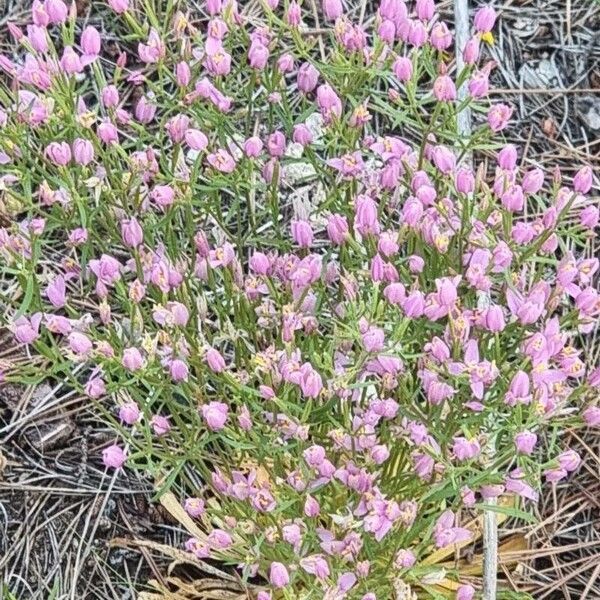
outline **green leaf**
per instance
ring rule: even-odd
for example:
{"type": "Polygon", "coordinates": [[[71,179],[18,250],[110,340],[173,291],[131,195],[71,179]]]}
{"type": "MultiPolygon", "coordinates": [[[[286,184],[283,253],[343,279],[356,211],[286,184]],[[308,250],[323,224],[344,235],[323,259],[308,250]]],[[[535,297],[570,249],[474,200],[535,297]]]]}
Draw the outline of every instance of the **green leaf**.
{"type": "Polygon", "coordinates": [[[482,503],[478,503],[473,506],[482,510],[486,510],[503,514],[523,520],[529,523],[537,523],[537,520],[534,515],[520,509],[513,507],[498,505],[493,505],[482,503]]]}

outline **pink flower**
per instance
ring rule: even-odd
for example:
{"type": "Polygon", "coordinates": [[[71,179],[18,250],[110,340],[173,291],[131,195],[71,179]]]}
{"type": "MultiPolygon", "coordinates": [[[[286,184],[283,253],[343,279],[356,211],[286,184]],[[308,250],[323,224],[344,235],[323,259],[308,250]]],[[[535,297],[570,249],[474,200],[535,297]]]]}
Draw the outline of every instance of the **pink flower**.
{"type": "Polygon", "coordinates": [[[438,548],[444,548],[450,545],[457,544],[470,540],[472,538],[472,534],[468,529],[454,526],[455,520],[455,516],[452,511],[446,510],[437,520],[434,530],[434,539],[435,543],[438,548]]]}
{"type": "Polygon", "coordinates": [[[52,142],[45,148],[45,155],[54,163],[58,166],[66,166],[70,161],[72,156],[69,144],[65,142],[52,142]]]}
{"type": "Polygon", "coordinates": [[[219,529],[213,529],[207,538],[214,548],[219,549],[223,549],[227,548],[233,544],[233,540],[230,534],[223,530],[219,529]]]}
{"type": "Polygon", "coordinates": [[[281,55],[277,61],[277,67],[281,73],[288,73],[294,70],[294,58],[292,54],[287,53],[282,55],[281,55]]]}
{"type": "Polygon", "coordinates": [[[286,21],[288,25],[292,27],[296,27],[300,24],[301,18],[301,10],[300,6],[296,0],[292,0],[289,4],[287,12],[285,16],[286,21]]]}
{"type": "Polygon", "coordinates": [[[323,84],[317,88],[317,104],[323,116],[325,123],[330,123],[333,119],[340,118],[342,113],[342,103],[340,99],[329,84],[323,84]]]}
{"type": "Polygon", "coordinates": [[[33,314],[29,320],[26,316],[22,316],[13,321],[11,327],[17,342],[24,344],[30,344],[39,338],[39,328],[42,317],[42,313],[33,314]]]}
{"type": "Polygon", "coordinates": [[[309,398],[315,398],[319,396],[323,386],[321,377],[318,372],[313,369],[310,363],[304,363],[300,370],[300,386],[304,395],[309,398]]]}
{"type": "Polygon", "coordinates": [[[73,49],[71,46],[66,46],[63,51],[60,61],[60,65],[63,70],[69,75],[80,73],[83,69],[84,65],[83,65],[79,56],[73,49]]]}
{"type": "Polygon", "coordinates": [[[98,125],[97,130],[97,134],[103,143],[107,145],[112,145],[118,143],[118,133],[117,129],[114,124],[108,121],[104,121],[98,125]]]}
{"type": "Polygon", "coordinates": [[[474,22],[475,28],[478,32],[483,33],[489,32],[493,29],[497,16],[495,10],[490,6],[484,6],[477,11],[474,18],[474,22]]]}
{"type": "Polygon", "coordinates": [[[412,255],[408,257],[408,262],[409,270],[413,273],[420,273],[424,270],[425,263],[423,258],[417,255],[412,255]]]}
{"type": "Polygon", "coordinates": [[[539,495],[529,484],[524,481],[522,471],[519,469],[515,469],[510,473],[510,477],[505,478],[505,487],[507,492],[511,492],[517,494],[522,497],[534,501],[538,501],[539,495]]]}
{"type": "Polygon", "coordinates": [[[225,267],[229,266],[235,259],[235,252],[233,246],[227,242],[221,246],[209,252],[209,263],[212,268],[225,267]]]}
{"type": "Polygon", "coordinates": [[[90,353],[93,347],[91,340],[83,333],[75,331],[69,334],[68,339],[69,346],[72,352],[78,355],[86,355],[90,353]]]}
{"type": "Polygon", "coordinates": [[[401,518],[401,511],[399,505],[394,500],[386,500],[381,494],[377,493],[372,501],[370,501],[369,513],[364,520],[364,525],[365,531],[373,533],[377,542],[381,541],[391,529],[396,521],[401,518]]]}
{"type": "Polygon", "coordinates": [[[371,197],[365,195],[361,195],[355,199],[355,215],[354,224],[357,231],[362,235],[374,234],[375,235],[379,234],[380,230],[380,226],[378,218],[378,212],[377,205],[371,197]]]}
{"type": "Polygon", "coordinates": [[[166,49],[164,44],[160,37],[160,35],[156,29],[151,28],[146,44],[138,43],[138,53],[141,60],[146,63],[156,63],[165,56],[166,49]]]}
{"type": "Polygon", "coordinates": [[[378,27],[377,32],[379,36],[385,43],[389,44],[393,44],[395,39],[396,29],[395,24],[390,20],[383,20],[378,27]]]}
{"type": "Polygon", "coordinates": [[[340,17],[343,13],[342,0],[322,0],[322,4],[323,12],[325,16],[328,20],[334,21],[340,17]]]}
{"type": "Polygon", "coordinates": [[[396,0],[381,0],[378,10],[379,15],[384,19],[388,19],[398,23],[402,20],[407,17],[407,11],[406,6],[396,0]]]}
{"type": "Polygon", "coordinates": [[[302,532],[299,525],[294,523],[287,525],[282,526],[282,536],[283,540],[292,545],[295,551],[299,549],[302,539],[302,532]]]}
{"type": "Polygon", "coordinates": [[[267,275],[271,266],[271,262],[268,257],[268,256],[261,252],[255,251],[250,258],[249,263],[250,268],[256,273],[260,275],[267,275]]]}
{"type": "Polygon", "coordinates": [[[228,417],[228,408],[226,404],[217,401],[213,401],[208,404],[202,406],[201,409],[203,417],[209,429],[213,431],[218,431],[223,429],[228,417]]]}
{"type": "Polygon", "coordinates": [[[433,150],[433,161],[438,170],[446,175],[454,171],[456,164],[456,158],[453,152],[444,146],[436,146],[433,150]]]}
{"type": "Polygon", "coordinates": [[[291,223],[291,228],[292,236],[296,244],[297,244],[302,248],[310,248],[313,242],[313,231],[308,221],[304,220],[293,220],[291,223]]]}
{"type": "Polygon", "coordinates": [[[401,549],[396,552],[394,562],[394,566],[399,569],[404,568],[409,568],[413,566],[416,562],[416,557],[412,551],[407,549],[401,549]]]}
{"type": "Polygon", "coordinates": [[[446,75],[441,75],[434,81],[433,88],[433,93],[437,100],[445,102],[450,102],[455,100],[457,96],[456,86],[450,77],[446,75]]]}
{"type": "Polygon", "coordinates": [[[583,415],[584,420],[586,424],[590,427],[600,427],[600,408],[596,406],[591,406],[584,410],[583,415]]]}
{"type": "MultiPolygon", "coordinates": [[[[229,74],[231,70],[231,56],[223,47],[220,41],[210,38],[208,39],[206,47],[206,57],[204,63],[205,67],[212,76],[225,76],[229,74]]],[[[213,94],[217,91],[213,86],[212,92],[213,94]]]]}
{"type": "Polygon", "coordinates": [[[219,351],[213,348],[209,348],[205,354],[205,359],[209,367],[212,371],[216,373],[220,373],[224,371],[226,367],[225,361],[219,351]]]}
{"type": "Polygon", "coordinates": [[[235,161],[231,155],[227,151],[223,149],[219,149],[216,153],[212,153],[208,155],[207,160],[210,165],[217,170],[223,173],[231,173],[235,169],[236,165],[235,161]]]}
{"type": "Polygon", "coordinates": [[[594,229],[597,227],[600,220],[600,211],[598,207],[590,205],[586,207],[581,211],[579,215],[580,221],[582,226],[589,229],[594,229]]]}
{"type": "Polygon", "coordinates": [[[370,457],[376,465],[380,465],[387,461],[390,455],[390,452],[386,445],[379,444],[370,449],[370,457]]]}
{"type": "Polygon", "coordinates": [[[318,516],[320,513],[320,507],[318,501],[314,497],[309,494],[306,499],[304,506],[304,513],[307,517],[312,518],[318,516]]]}
{"type": "Polygon", "coordinates": [[[470,460],[478,456],[481,450],[479,443],[476,439],[468,440],[463,437],[455,437],[453,440],[453,452],[456,458],[461,461],[470,460]]]}
{"type": "Polygon", "coordinates": [[[134,401],[130,401],[120,406],[119,411],[119,419],[128,425],[133,425],[141,419],[141,415],[139,407],[134,401]]]}
{"type": "Polygon", "coordinates": [[[199,541],[197,538],[191,538],[186,541],[185,546],[186,550],[191,553],[195,556],[200,559],[204,559],[210,557],[210,549],[208,545],[204,542],[199,541]]]}
{"type": "Polygon", "coordinates": [[[502,193],[501,200],[503,207],[512,212],[521,212],[524,207],[524,195],[521,186],[517,185],[511,185],[502,193]]]}
{"type": "Polygon", "coordinates": [[[33,23],[37,26],[44,27],[44,28],[48,26],[50,22],[45,6],[38,0],[34,0],[32,4],[32,17],[33,23]]]}
{"type": "Polygon", "coordinates": [[[245,404],[241,408],[239,413],[237,417],[238,424],[240,428],[244,431],[249,431],[252,429],[253,425],[251,414],[249,410],[245,404]]]}
{"type": "Polygon", "coordinates": [[[61,0],[45,0],[44,4],[44,8],[47,15],[50,23],[55,24],[59,24],[63,23],[67,20],[68,14],[68,9],[65,3],[61,0]]]}
{"type": "Polygon", "coordinates": [[[102,450],[102,456],[103,462],[105,466],[110,468],[117,469],[121,468],[125,462],[127,458],[126,452],[122,448],[117,445],[112,445],[102,450]]]}
{"type": "Polygon", "coordinates": [[[517,149],[514,145],[508,144],[502,148],[499,152],[497,156],[497,163],[502,169],[511,171],[515,169],[518,157],[517,149]]]}
{"type": "Polygon", "coordinates": [[[121,236],[124,243],[131,248],[135,248],[142,244],[143,238],[143,231],[139,223],[135,217],[121,221],[121,236]]]}
{"type": "Polygon", "coordinates": [[[180,61],[176,66],[176,70],[175,71],[177,84],[181,87],[187,87],[191,81],[191,70],[188,63],[184,61],[180,61]]]}
{"type": "Polygon", "coordinates": [[[99,398],[105,394],[106,388],[105,383],[101,377],[96,376],[92,376],[86,383],[84,390],[87,396],[95,399],[99,398]]]}
{"type": "Polygon", "coordinates": [[[481,70],[475,71],[468,83],[468,90],[470,95],[474,98],[478,99],[487,96],[489,92],[489,69],[485,68],[481,70]]]}
{"type": "Polygon", "coordinates": [[[183,381],[187,381],[189,374],[189,368],[186,362],[180,359],[173,359],[169,364],[169,373],[174,382],[178,382],[183,381]]]}
{"type": "Polygon", "coordinates": [[[430,36],[430,42],[432,46],[438,50],[446,50],[451,46],[453,38],[451,33],[447,26],[444,22],[439,22],[434,25],[431,31],[430,36]]]}
{"type": "Polygon", "coordinates": [[[256,70],[262,70],[266,67],[269,56],[269,52],[268,48],[258,41],[254,40],[251,45],[248,54],[249,63],[252,68],[256,70]]]}
{"type": "Polygon", "coordinates": [[[471,37],[467,42],[463,50],[463,59],[466,65],[475,65],[479,57],[480,43],[478,37],[471,37]]]}
{"type": "Polygon", "coordinates": [[[490,305],[485,311],[483,317],[483,326],[489,331],[496,333],[504,330],[506,324],[502,307],[498,305],[490,305]]]}
{"type": "Polygon", "coordinates": [[[349,232],[348,223],[345,216],[337,214],[333,214],[328,217],[327,224],[327,233],[329,238],[334,244],[341,245],[349,238],[349,232]]]}
{"type": "Polygon", "coordinates": [[[412,61],[407,57],[398,57],[393,64],[392,68],[395,75],[400,81],[405,83],[409,81],[412,77],[413,73],[413,68],[412,61]]]}
{"type": "Polygon", "coordinates": [[[269,581],[272,586],[276,588],[282,588],[286,587],[289,583],[290,579],[289,574],[286,568],[282,563],[278,562],[272,562],[270,567],[269,576],[269,581]]]}
{"type": "Polygon", "coordinates": [[[152,94],[147,95],[149,96],[141,96],[136,104],[135,109],[135,115],[136,119],[142,123],[147,124],[151,122],[154,118],[157,108],[156,104],[153,102],[154,98],[152,94]]]}
{"type": "Polygon", "coordinates": [[[475,594],[475,590],[470,584],[465,584],[458,587],[456,596],[456,600],[473,600],[475,594]]]}
{"type": "Polygon", "coordinates": [[[359,175],[364,167],[362,156],[359,150],[353,153],[349,153],[339,158],[328,159],[327,164],[340,172],[345,179],[350,179],[359,175]]]}
{"type": "Polygon", "coordinates": [[[528,170],[523,177],[521,184],[523,191],[527,194],[536,194],[542,187],[544,180],[544,172],[538,168],[528,170]]]}
{"type": "Polygon", "coordinates": [[[184,137],[186,144],[192,149],[198,151],[202,151],[207,147],[208,143],[208,139],[206,135],[198,129],[191,128],[186,130],[184,137]]]}
{"type": "Polygon", "coordinates": [[[257,158],[262,151],[263,147],[263,143],[258,136],[253,136],[244,141],[244,152],[248,158],[257,158]]]}
{"type": "Polygon", "coordinates": [[[322,554],[316,554],[304,558],[300,560],[300,565],[303,570],[308,573],[315,576],[319,579],[326,579],[330,574],[328,563],[322,554]]]}
{"type": "Polygon", "coordinates": [[[400,246],[398,243],[398,235],[396,232],[388,231],[384,231],[381,235],[377,244],[377,249],[385,256],[393,256],[398,253],[400,246]]]}
{"type": "Polygon", "coordinates": [[[505,128],[511,116],[512,116],[513,108],[501,103],[499,103],[492,106],[488,113],[488,117],[487,118],[488,124],[493,132],[499,132],[505,128]]]}
{"type": "Polygon", "coordinates": [[[465,506],[470,507],[474,505],[476,501],[475,493],[469,487],[465,486],[461,490],[461,497],[463,502],[465,506]]]}
{"type": "Polygon", "coordinates": [[[313,143],[313,136],[309,128],[304,124],[299,124],[294,126],[292,137],[293,141],[305,147],[313,143]]]}
{"type": "Polygon", "coordinates": [[[118,14],[121,14],[129,9],[129,0],[107,0],[109,5],[112,10],[118,14]]]}
{"type": "Polygon", "coordinates": [[[407,296],[401,304],[402,309],[407,317],[412,318],[419,318],[424,314],[425,306],[425,298],[423,292],[416,290],[407,295],[407,296]]]}
{"type": "Polygon", "coordinates": [[[335,590],[338,595],[337,597],[344,597],[346,593],[354,586],[357,580],[356,575],[352,572],[348,571],[341,574],[338,578],[335,590]]]}
{"type": "Polygon", "coordinates": [[[267,143],[267,149],[270,155],[274,157],[279,157],[283,156],[285,152],[286,142],[284,134],[280,131],[276,131],[268,136],[267,143]]]}
{"type": "Polygon", "coordinates": [[[184,139],[185,135],[188,130],[190,124],[190,120],[188,116],[180,113],[170,118],[165,127],[171,140],[176,143],[181,143],[184,139]]]}
{"type": "Polygon", "coordinates": [[[60,308],[64,306],[66,301],[66,289],[65,278],[61,275],[59,275],[46,287],[46,296],[52,305],[56,308],[60,308]]]}
{"type": "Polygon", "coordinates": [[[364,347],[367,352],[378,352],[384,349],[385,336],[384,332],[382,329],[375,326],[370,326],[362,334],[362,339],[364,347]]]}
{"type": "Polygon", "coordinates": [[[538,439],[536,434],[526,430],[520,432],[516,434],[514,440],[515,446],[518,452],[529,455],[532,454],[538,439]]]}
{"type": "Polygon", "coordinates": [[[157,436],[162,436],[166,434],[170,431],[171,427],[170,423],[167,417],[160,415],[153,415],[150,423],[152,428],[154,432],[157,436]]]}
{"type": "Polygon", "coordinates": [[[514,406],[518,403],[525,404],[529,404],[532,397],[530,393],[530,381],[528,375],[523,371],[519,370],[513,377],[510,384],[509,389],[505,395],[505,402],[510,406],[514,406]]]}
{"type": "Polygon", "coordinates": [[[86,63],[94,60],[99,55],[101,47],[101,38],[99,32],[92,26],[87,26],[82,33],[80,45],[83,52],[83,58],[86,63]]]}
{"type": "Polygon", "coordinates": [[[568,472],[564,469],[560,468],[550,469],[544,471],[544,475],[547,481],[552,483],[560,481],[568,476],[568,472]]]}
{"type": "Polygon", "coordinates": [[[597,367],[590,372],[587,377],[587,383],[592,387],[596,387],[594,388],[600,387],[600,367],[597,367]]]}
{"type": "Polygon", "coordinates": [[[582,461],[580,455],[576,451],[572,450],[567,450],[559,455],[557,458],[561,469],[563,469],[568,472],[576,471],[580,466],[582,461]]]}
{"type": "Polygon", "coordinates": [[[408,22],[409,29],[408,34],[408,42],[416,48],[422,47],[427,41],[428,37],[428,33],[426,28],[422,22],[414,19],[408,22]]]}
{"type": "Polygon", "coordinates": [[[390,283],[384,290],[384,296],[389,303],[396,305],[401,305],[405,301],[406,297],[406,291],[404,285],[400,283],[390,283]]]}
{"type": "Polygon", "coordinates": [[[209,15],[213,16],[220,13],[222,9],[222,0],[206,0],[205,5],[207,11],[209,15]]]}
{"type": "Polygon", "coordinates": [[[94,259],[90,260],[89,265],[90,270],[96,275],[97,279],[96,292],[103,297],[108,293],[107,286],[111,286],[120,279],[121,275],[120,270],[121,266],[119,262],[114,258],[105,254],[103,254],[100,259],[94,259]]]}
{"type": "Polygon", "coordinates": [[[80,165],[85,166],[89,164],[94,158],[94,149],[92,143],[88,140],[82,138],[78,138],[74,140],[72,147],[72,151],[73,157],[76,163],[80,165]]]}
{"type": "Polygon", "coordinates": [[[48,42],[48,37],[46,28],[41,26],[33,25],[27,25],[27,37],[30,43],[34,50],[41,53],[46,53],[49,47],[48,42]]]}
{"type": "Polygon", "coordinates": [[[435,7],[434,0],[417,0],[415,8],[416,12],[418,18],[423,21],[430,21],[435,13],[435,7]]]}
{"type": "Polygon", "coordinates": [[[548,292],[541,288],[532,290],[527,296],[523,296],[517,292],[510,289],[507,290],[506,295],[507,302],[510,310],[513,315],[517,316],[521,324],[525,325],[535,323],[544,312],[548,292]]]}
{"type": "Polygon", "coordinates": [[[175,191],[173,187],[169,185],[156,185],[150,195],[152,199],[159,207],[164,208],[171,206],[175,200],[175,191]]]}
{"type": "Polygon", "coordinates": [[[456,173],[455,178],[455,186],[458,192],[465,194],[473,193],[475,181],[473,173],[471,169],[463,167],[459,169],[456,173]]]}
{"type": "Polygon", "coordinates": [[[205,503],[201,498],[191,497],[186,499],[184,505],[185,510],[191,517],[196,518],[200,516],[205,513],[205,503]]]}
{"type": "Polygon", "coordinates": [[[142,368],[144,364],[144,360],[139,350],[135,347],[129,347],[124,350],[122,359],[121,363],[124,368],[131,372],[136,371],[142,368]]]}
{"type": "Polygon", "coordinates": [[[573,180],[573,187],[575,192],[582,194],[587,194],[591,188],[593,183],[593,177],[592,168],[589,166],[583,166],[576,174],[573,180]]]}

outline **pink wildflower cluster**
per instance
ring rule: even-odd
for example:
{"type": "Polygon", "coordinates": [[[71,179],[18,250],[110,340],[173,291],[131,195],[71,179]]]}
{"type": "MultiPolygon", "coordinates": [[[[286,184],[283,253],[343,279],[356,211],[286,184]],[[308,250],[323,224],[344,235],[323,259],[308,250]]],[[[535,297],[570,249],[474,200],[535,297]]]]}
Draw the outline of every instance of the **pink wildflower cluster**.
{"type": "MultiPolygon", "coordinates": [[[[115,19],[131,32],[114,64],[100,65],[106,39],[91,25],[81,28],[75,11],[59,0],[35,1],[27,28],[9,28],[23,51],[0,58],[0,67],[13,84],[0,109],[0,184],[16,219],[0,231],[1,268],[20,290],[7,312],[7,325],[31,357],[31,365],[5,373],[7,378],[39,376],[42,363],[106,409],[124,441],[102,449],[106,468],[146,468],[177,481],[183,507],[205,533],[184,545],[195,556],[234,562],[244,578],[259,576],[259,600],[300,596],[309,589],[328,600],[387,600],[400,579],[426,594],[435,565],[422,561],[435,550],[468,544],[475,533],[466,525],[480,503],[498,496],[513,504],[537,500],[541,481],[557,482],[578,468],[583,458],[560,442],[544,453],[539,446],[545,431],[571,425],[600,426],[600,407],[587,404],[585,390],[600,387],[600,372],[583,353],[580,338],[593,330],[600,314],[598,259],[585,256],[599,222],[591,168],[583,166],[571,181],[522,164],[520,150],[495,136],[509,124],[512,108],[487,100],[492,62],[485,62],[485,45],[497,17],[491,6],[476,11],[471,39],[459,49],[433,0],[382,0],[374,18],[359,23],[340,0],[321,0],[319,15],[332,34],[323,54],[303,33],[313,11],[296,1],[264,0],[261,19],[233,0],[205,0],[203,21],[177,11],[142,16],[127,0],[108,0],[115,19]],[[483,117],[465,152],[455,148],[458,80],[483,117]],[[471,163],[467,156],[496,143],[490,167],[471,163]],[[462,52],[466,70],[457,74],[451,56],[462,52]]],[[[456,597],[473,598],[476,590],[463,582],[456,597]]]]}

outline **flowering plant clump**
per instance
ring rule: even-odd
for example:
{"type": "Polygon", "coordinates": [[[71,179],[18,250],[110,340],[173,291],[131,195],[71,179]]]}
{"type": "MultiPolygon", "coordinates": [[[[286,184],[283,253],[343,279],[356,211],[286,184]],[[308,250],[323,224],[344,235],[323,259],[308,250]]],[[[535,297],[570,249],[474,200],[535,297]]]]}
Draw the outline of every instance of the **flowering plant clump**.
{"type": "Polygon", "coordinates": [[[203,535],[187,541],[186,551],[233,566],[243,582],[252,581],[258,598],[377,600],[411,596],[474,598],[477,591],[456,570],[445,573],[429,559],[437,549],[456,549],[474,538],[466,523],[487,507],[523,516],[520,504],[537,499],[541,480],[559,481],[578,468],[581,458],[560,441],[565,426],[600,424],[600,408],[586,403],[588,389],[600,386],[600,370],[586,362],[577,339],[594,328],[600,308],[595,282],[598,260],[581,258],[598,222],[598,209],[587,196],[593,184],[591,168],[583,166],[571,182],[523,165],[518,148],[500,142],[512,108],[486,100],[491,64],[482,60],[497,14],[488,6],[476,12],[472,36],[464,48],[455,48],[451,31],[430,0],[383,0],[373,18],[345,11],[341,0],[323,0],[317,11],[310,2],[267,0],[239,8],[234,0],[206,0],[199,15],[184,14],[185,4],[110,0],[101,8],[120,49],[90,20],[86,26],[62,0],[34,1],[29,25],[9,27],[21,50],[0,59],[7,85],[0,93],[2,210],[15,218],[0,230],[8,326],[31,360],[3,373],[8,380],[62,379],[88,396],[118,431],[118,440],[101,451],[106,468],[139,468],[159,480],[159,494],[172,488],[203,535]],[[468,107],[478,125],[468,138],[457,132],[457,115],[468,107]],[[549,431],[552,442],[542,451],[541,436],[549,431]],[[460,54],[466,66],[458,72],[454,55],[460,54]]]}

